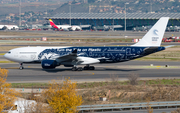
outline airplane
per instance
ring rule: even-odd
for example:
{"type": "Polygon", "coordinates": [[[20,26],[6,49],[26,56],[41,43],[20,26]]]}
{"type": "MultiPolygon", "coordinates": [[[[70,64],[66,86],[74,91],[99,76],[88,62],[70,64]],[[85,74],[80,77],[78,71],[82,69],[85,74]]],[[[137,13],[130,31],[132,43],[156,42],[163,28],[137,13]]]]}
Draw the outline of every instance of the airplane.
{"type": "Polygon", "coordinates": [[[116,29],[124,27],[120,25],[105,25],[103,26],[93,26],[92,29],[97,31],[98,30],[108,31],[111,30],[116,29]]]}
{"type": "Polygon", "coordinates": [[[0,30],[18,30],[20,28],[16,25],[0,25],[0,30]]]}
{"type": "Polygon", "coordinates": [[[83,29],[81,28],[86,28],[92,26],[90,25],[85,25],[77,26],[63,25],[55,25],[55,23],[50,19],[49,18],[50,25],[54,28],[61,31],[63,30],[64,31],[79,31],[83,29]]]}
{"type": "Polygon", "coordinates": [[[129,46],[99,47],[26,47],[16,48],[9,51],[4,55],[5,58],[12,61],[17,62],[20,64],[19,70],[20,69],[24,69],[23,64],[24,63],[41,63],[42,68],[45,69],[54,69],[58,66],[63,65],[66,67],[72,67],[72,71],[76,71],[89,70],[95,70],[95,67],[89,65],[100,63],[114,63],[127,61],[146,56],[147,55],[164,50],[165,50],[165,47],[160,47],[162,40],[163,36],[169,19],[169,17],[161,17],[155,24],[144,36],[140,41],[133,45],[129,46]],[[76,67],[80,65],[87,65],[83,67],[85,68],[80,67],[76,67]]]}
{"type": "Polygon", "coordinates": [[[146,31],[150,30],[152,26],[150,25],[151,26],[147,26],[135,27],[132,28],[134,32],[135,31],[146,31]]]}

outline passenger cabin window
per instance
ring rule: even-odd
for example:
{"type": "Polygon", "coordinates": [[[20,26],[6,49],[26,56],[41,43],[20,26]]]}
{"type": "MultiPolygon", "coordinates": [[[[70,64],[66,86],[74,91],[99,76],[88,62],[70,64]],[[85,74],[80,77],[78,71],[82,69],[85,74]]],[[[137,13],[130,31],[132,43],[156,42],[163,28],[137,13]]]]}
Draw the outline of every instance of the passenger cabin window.
{"type": "Polygon", "coordinates": [[[36,54],[36,52],[20,52],[20,54],[36,54]]]}

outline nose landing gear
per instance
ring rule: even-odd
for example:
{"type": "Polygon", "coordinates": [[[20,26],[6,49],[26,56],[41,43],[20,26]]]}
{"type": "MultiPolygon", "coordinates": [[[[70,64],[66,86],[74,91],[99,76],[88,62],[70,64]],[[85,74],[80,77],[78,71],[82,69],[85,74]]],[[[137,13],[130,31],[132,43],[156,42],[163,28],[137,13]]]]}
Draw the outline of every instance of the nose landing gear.
{"type": "Polygon", "coordinates": [[[24,63],[20,63],[19,69],[22,70],[24,69],[23,64],[24,63]]]}

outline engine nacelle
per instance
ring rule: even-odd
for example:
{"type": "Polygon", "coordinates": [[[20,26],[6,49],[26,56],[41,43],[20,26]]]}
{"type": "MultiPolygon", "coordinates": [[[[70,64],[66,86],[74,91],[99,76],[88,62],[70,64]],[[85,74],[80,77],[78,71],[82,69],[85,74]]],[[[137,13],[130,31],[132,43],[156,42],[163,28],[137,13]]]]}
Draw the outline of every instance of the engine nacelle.
{"type": "Polygon", "coordinates": [[[64,67],[73,67],[75,65],[64,65],[64,67]]]}
{"type": "Polygon", "coordinates": [[[42,60],[41,65],[43,69],[53,69],[58,66],[61,64],[58,64],[58,62],[54,60],[42,60]]]}

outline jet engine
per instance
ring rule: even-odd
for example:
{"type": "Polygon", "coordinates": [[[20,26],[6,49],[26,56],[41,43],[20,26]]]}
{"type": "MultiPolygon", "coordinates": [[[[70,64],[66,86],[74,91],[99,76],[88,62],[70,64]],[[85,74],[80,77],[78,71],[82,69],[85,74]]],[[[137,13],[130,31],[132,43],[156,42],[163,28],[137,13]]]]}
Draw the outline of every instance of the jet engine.
{"type": "Polygon", "coordinates": [[[42,60],[41,65],[43,69],[53,69],[58,66],[61,65],[55,60],[42,60]]]}

